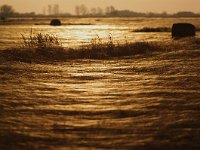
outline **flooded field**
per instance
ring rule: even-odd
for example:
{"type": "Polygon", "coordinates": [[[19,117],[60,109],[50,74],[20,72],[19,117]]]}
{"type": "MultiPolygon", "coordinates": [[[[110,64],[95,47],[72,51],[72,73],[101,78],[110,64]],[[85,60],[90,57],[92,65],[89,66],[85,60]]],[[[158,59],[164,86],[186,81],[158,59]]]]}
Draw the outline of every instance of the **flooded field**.
{"type": "MultiPolygon", "coordinates": [[[[198,31],[196,38],[191,40],[185,39],[174,43],[185,42],[188,47],[182,47],[165,51],[155,51],[152,53],[147,53],[122,57],[113,57],[106,59],[72,59],[61,61],[32,62],[30,63],[12,60],[1,57],[0,68],[0,149],[27,150],[49,149],[53,150],[76,149],[132,149],[137,150],[155,149],[200,150],[200,42],[196,41],[199,36],[198,31]]],[[[146,41],[162,42],[167,43],[173,42],[170,32],[155,33],[133,32],[133,30],[145,27],[170,27],[173,22],[192,22],[197,28],[200,24],[200,19],[175,19],[171,18],[167,19],[155,18],[148,19],[140,18],[111,18],[109,19],[78,19],[64,20],[65,25],[58,27],[52,27],[40,22],[36,25],[27,24],[19,25],[0,26],[0,48],[3,52],[12,47],[18,47],[21,42],[21,34],[25,34],[29,35],[32,27],[34,32],[50,33],[55,34],[61,39],[64,47],[78,47],[84,44],[90,43],[91,39],[98,34],[104,41],[111,32],[116,43],[125,41],[125,37],[129,42],[146,41]]]]}
{"type": "MultiPolygon", "coordinates": [[[[87,18],[85,19],[77,18],[62,19],[63,24],[62,26],[56,27],[48,25],[50,23],[50,19],[35,20],[14,22],[14,23],[11,22],[10,25],[0,25],[0,31],[1,35],[0,40],[0,49],[19,46],[22,38],[22,34],[29,37],[32,31],[33,35],[35,33],[53,34],[57,36],[62,42],[64,47],[76,47],[84,45],[90,43],[92,38],[94,38],[98,36],[106,41],[109,37],[110,33],[116,43],[122,43],[126,40],[130,42],[141,41],[166,41],[171,40],[171,32],[163,32],[159,33],[153,32],[134,32],[135,30],[140,29],[147,27],[151,28],[162,27],[171,28],[173,23],[181,22],[185,22],[192,23],[198,28],[200,27],[200,19],[196,18],[165,18],[166,19],[158,18],[93,18],[91,19],[87,18]],[[15,23],[22,23],[16,25],[15,23]]],[[[197,35],[199,38],[199,33],[197,35]]]]}

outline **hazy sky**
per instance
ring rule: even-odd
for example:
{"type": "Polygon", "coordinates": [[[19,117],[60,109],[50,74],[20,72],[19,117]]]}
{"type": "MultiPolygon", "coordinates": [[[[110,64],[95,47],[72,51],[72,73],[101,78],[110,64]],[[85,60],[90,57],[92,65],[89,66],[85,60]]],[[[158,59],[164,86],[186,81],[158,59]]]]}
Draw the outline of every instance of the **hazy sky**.
{"type": "Polygon", "coordinates": [[[170,13],[173,13],[179,11],[187,11],[200,12],[200,0],[0,0],[0,5],[4,4],[8,4],[13,6],[14,7],[16,11],[23,12],[29,12],[34,11],[38,13],[42,13],[42,12],[45,7],[46,9],[48,4],[56,4],[56,3],[60,5],[60,10],[63,12],[67,12],[74,13],[74,8],[75,6],[81,4],[85,4],[88,8],[95,7],[99,7],[97,6],[104,8],[107,6],[112,5],[116,8],[119,9],[128,9],[139,12],[161,12],[166,11],[170,13]]]}

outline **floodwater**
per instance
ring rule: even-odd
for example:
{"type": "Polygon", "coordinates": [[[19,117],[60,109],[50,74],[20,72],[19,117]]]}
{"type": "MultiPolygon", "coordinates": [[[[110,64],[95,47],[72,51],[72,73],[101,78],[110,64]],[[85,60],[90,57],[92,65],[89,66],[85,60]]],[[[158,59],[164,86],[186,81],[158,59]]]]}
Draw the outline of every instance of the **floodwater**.
{"type": "MultiPolygon", "coordinates": [[[[181,48],[175,51],[158,52],[150,55],[144,54],[133,56],[106,59],[102,60],[94,59],[77,59],[59,62],[29,63],[14,61],[0,61],[0,149],[5,150],[9,149],[14,150],[29,150],[47,149],[54,150],[77,149],[127,149],[140,150],[153,149],[196,150],[200,149],[200,47],[193,49],[187,49],[181,48]]],[[[131,32],[135,29],[146,27],[169,27],[174,22],[191,22],[198,26],[200,25],[200,19],[175,19],[171,18],[167,19],[121,18],[109,19],[80,19],[82,20],[71,19],[69,23],[74,23],[74,25],[66,25],[59,27],[51,27],[47,25],[18,25],[0,26],[0,49],[4,50],[11,47],[17,47],[20,43],[21,33],[28,35],[32,27],[33,32],[54,33],[58,36],[66,47],[76,47],[89,42],[97,34],[105,40],[110,32],[116,40],[123,41],[125,35],[129,42],[140,41],[172,41],[170,33],[139,33],[131,32]],[[82,25],[87,22],[92,23],[89,25],[82,25]]]]}
{"type": "Polygon", "coordinates": [[[91,39],[98,36],[106,41],[107,41],[110,34],[116,43],[122,43],[126,41],[130,42],[141,41],[161,41],[165,40],[166,41],[171,40],[171,33],[169,32],[156,33],[152,32],[148,33],[137,32],[133,32],[134,30],[139,29],[146,27],[154,28],[159,27],[165,27],[170,28],[173,23],[182,22],[186,22],[193,23],[196,27],[200,27],[200,19],[196,18],[189,18],[191,19],[183,18],[170,18],[166,19],[158,18],[107,18],[109,19],[102,18],[84,19],[71,18],[67,19],[62,19],[63,24],[62,26],[56,27],[47,25],[49,22],[49,20],[40,20],[42,21],[33,20],[29,22],[17,25],[0,25],[0,34],[1,32],[0,41],[0,49],[19,46],[19,43],[22,42],[22,35],[27,37],[31,35],[31,33],[37,33],[52,34],[57,36],[62,42],[64,47],[74,47],[81,46],[86,44],[91,43],[91,39]]]}

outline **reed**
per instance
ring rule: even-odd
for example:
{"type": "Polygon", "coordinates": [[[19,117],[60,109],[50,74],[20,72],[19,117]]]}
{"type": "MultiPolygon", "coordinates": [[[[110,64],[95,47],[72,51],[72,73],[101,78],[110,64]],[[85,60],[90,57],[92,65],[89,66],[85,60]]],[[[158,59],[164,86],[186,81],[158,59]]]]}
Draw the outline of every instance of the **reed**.
{"type": "Polygon", "coordinates": [[[173,51],[181,49],[185,49],[189,50],[191,49],[195,49],[199,47],[200,40],[196,38],[191,38],[176,40],[165,42],[150,42],[146,41],[134,42],[129,42],[125,39],[122,45],[115,42],[111,33],[106,40],[104,40],[98,36],[98,35],[91,40],[90,44],[77,48],[64,48],[61,43],[57,37],[53,35],[37,33],[39,34],[33,34],[29,37],[22,36],[24,42],[21,48],[14,48],[10,49],[0,52],[0,60],[22,61],[23,62],[43,62],[62,61],[66,61],[72,59],[104,59],[117,58],[138,55],[143,55],[155,53],[160,52],[173,51]]]}
{"type": "Polygon", "coordinates": [[[115,44],[113,37],[110,33],[106,41],[103,41],[98,35],[94,38],[91,41],[91,43],[85,46],[83,46],[75,50],[76,49],[71,49],[65,52],[69,54],[67,56],[70,58],[75,58],[98,59],[105,59],[115,57],[119,57],[135,55],[140,54],[151,53],[155,51],[164,51],[168,48],[167,47],[165,44],[158,42],[146,42],[146,41],[130,43],[126,40],[123,43],[125,44],[115,44]]]}
{"type": "Polygon", "coordinates": [[[26,37],[25,35],[21,34],[22,36],[23,43],[22,47],[25,48],[34,48],[38,49],[55,48],[60,48],[62,47],[62,43],[61,42],[58,38],[57,36],[50,34],[43,34],[41,33],[33,34],[32,29],[31,32],[30,36],[26,37]]]}

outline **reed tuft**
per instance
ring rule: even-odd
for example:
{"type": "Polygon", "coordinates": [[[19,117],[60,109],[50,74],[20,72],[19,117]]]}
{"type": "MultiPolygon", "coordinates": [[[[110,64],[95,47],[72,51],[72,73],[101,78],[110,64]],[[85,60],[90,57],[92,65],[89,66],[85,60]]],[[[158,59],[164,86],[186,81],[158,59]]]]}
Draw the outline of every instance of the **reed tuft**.
{"type": "Polygon", "coordinates": [[[34,34],[33,35],[32,30],[30,36],[27,37],[22,34],[21,33],[22,37],[23,43],[22,47],[25,48],[43,49],[50,48],[60,48],[62,47],[62,43],[61,42],[58,38],[57,36],[49,34],[44,34],[40,33],[34,34]]]}

